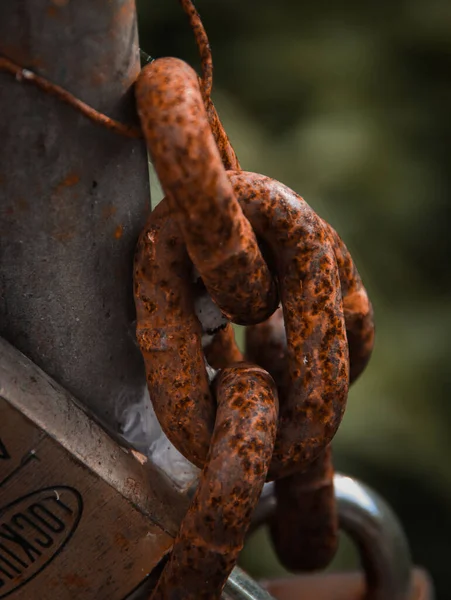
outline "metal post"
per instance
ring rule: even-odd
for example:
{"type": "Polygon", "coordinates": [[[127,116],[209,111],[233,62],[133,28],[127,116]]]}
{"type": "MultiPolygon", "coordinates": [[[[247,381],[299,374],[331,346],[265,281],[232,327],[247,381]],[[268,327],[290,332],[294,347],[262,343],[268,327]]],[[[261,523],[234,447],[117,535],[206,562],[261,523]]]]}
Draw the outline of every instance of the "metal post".
{"type": "MultiPolygon", "coordinates": [[[[132,286],[132,260],[135,243],[149,207],[149,188],[146,152],[143,142],[122,137],[92,123],[68,106],[38,89],[0,71],[0,334],[92,409],[106,424],[115,425],[114,407],[124,401],[135,401],[145,386],[141,359],[134,343],[131,323],[134,317],[132,286]]],[[[136,120],[131,87],[139,70],[135,0],[21,0],[0,3],[0,52],[6,57],[60,85],[98,110],[123,122],[132,123],[136,120]]]]}

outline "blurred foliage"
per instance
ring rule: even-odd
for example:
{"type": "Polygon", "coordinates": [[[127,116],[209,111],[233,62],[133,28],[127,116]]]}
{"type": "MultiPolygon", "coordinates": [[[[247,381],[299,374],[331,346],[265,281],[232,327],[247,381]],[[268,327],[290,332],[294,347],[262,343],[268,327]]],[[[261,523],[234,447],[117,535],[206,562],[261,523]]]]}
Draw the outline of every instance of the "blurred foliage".
{"type": "MultiPolygon", "coordinates": [[[[397,511],[409,536],[415,561],[427,567],[435,580],[438,598],[451,598],[447,583],[451,527],[451,484],[449,423],[451,418],[450,387],[451,319],[449,261],[451,241],[449,230],[451,179],[451,3],[447,0],[409,0],[369,2],[322,0],[315,2],[252,0],[196,0],[209,35],[214,57],[214,99],[244,168],[277,178],[303,195],[315,210],[336,228],[351,250],[374,304],[377,322],[377,345],[371,364],[351,391],[346,416],[335,442],[336,468],[358,476],[381,492],[397,511]]],[[[198,68],[199,60],[188,22],[177,1],[153,2],[139,1],[141,46],[153,56],[176,55],[198,68]]],[[[258,542],[250,543],[244,557],[256,573],[266,576],[278,571],[273,562],[265,560],[261,532],[258,542]]]]}

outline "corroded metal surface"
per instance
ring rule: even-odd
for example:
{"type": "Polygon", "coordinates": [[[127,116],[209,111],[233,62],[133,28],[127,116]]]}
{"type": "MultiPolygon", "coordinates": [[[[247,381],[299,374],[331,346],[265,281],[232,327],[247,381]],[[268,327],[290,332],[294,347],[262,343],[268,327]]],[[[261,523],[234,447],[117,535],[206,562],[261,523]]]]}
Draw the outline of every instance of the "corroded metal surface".
{"type": "Polygon", "coordinates": [[[207,361],[213,368],[220,369],[240,361],[244,360],[243,355],[236,344],[235,337],[232,325],[229,322],[226,327],[215,334],[211,342],[204,350],[207,361]]]}
{"type": "MultiPolygon", "coordinates": [[[[306,467],[330,442],[342,417],[347,396],[348,376],[348,357],[337,265],[324,229],[319,219],[306,203],[286,187],[260,175],[228,172],[246,216],[259,236],[266,241],[275,256],[288,340],[287,361],[290,381],[287,395],[282,404],[278,435],[270,473],[271,478],[293,473],[306,467]]],[[[192,285],[188,277],[190,266],[181,235],[171,216],[177,215],[164,199],[153,213],[138,245],[135,272],[135,298],[137,309],[137,336],[146,364],[149,391],[162,427],[179,450],[197,465],[202,465],[207,453],[214,412],[203,361],[200,324],[194,314],[192,285]]]]}
{"type": "Polygon", "coordinates": [[[277,396],[274,383],[266,371],[258,367],[243,363],[223,370],[216,384],[217,396],[217,414],[207,462],[203,470],[198,488],[182,524],[169,560],[160,578],[151,600],[214,600],[220,598],[221,592],[241,550],[253,510],[259,498],[270,462],[276,433],[277,409],[277,396]]]}
{"type": "Polygon", "coordinates": [[[275,283],[261,254],[254,234],[235,197],[210,128],[196,74],[185,62],[173,58],[162,58],[145,67],[138,78],[136,85],[137,106],[149,151],[164,191],[171,203],[180,209],[178,221],[190,257],[197,268],[211,296],[229,318],[238,323],[256,323],[270,316],[277,307],[278,300],[275,283]]]}
{"type": "MultiPolygon", "coordinates": [[[[371,356],[374,344],[375,332],[372,306],[359,274],[347,248],[335,230],[323,220],[321,220],[328,233],[338,265],[347,338],[349,349],[350,371],[350,383],[353,383],[366,367],[371,356]]],[[[273,375],[279,386],[283,386],[286,378],[285,360],[286,350],[286,337],[283,320],[283,313],[280,307],[267,321],[246,328],[246,347],[247,355],[254,361],[263,366],[273,375]]]]}
{"type": "Polygon", "coordinates": [[[280,307],[270,318],[262,323],[245,328],[245,345],[246,357],[250,360],[261,366],[271,374],[277,385],[280,397],[286,397],[289,387],[289,378],[286,359],[287,351],[287,338],[284,323],[282,307],[280,307]]]}
{"type": "MultiPolygon", "coordinates": [[[[276,507],[270,519],[270,531],[275,550],[280,561],[288,570],[299,572],[321,569],[328,565],[336,552],[338,540],[338,524],[333,482],[334,473],[331,456],[330,446],[303,471],[276,481],[274,488],[276,507]]],[[[287,351],[287,343],[282,311],[278,310],[270,319],[263,324],[247,329],[246,354],[271,373],[277,385],[281,405],[289,389],[289,380],[286,357],[287,351]]]]}
{"type": "Polygon", "coordinates": [[[165,198],[152,213],[139,239],[136,252],[134,278],[137,319],[136,335],[145,364],[149,393],[159,421],[166,435],[181,453],[197,466],[202,467],[205,461],[213,428],[215,407],[210,392],[203,354],[201,325],[194,312],[194,286],[192,282],[192,266],[175,217],[176,209],[172,209],[165,198]]]}
{"type": "Polygon", "coordinates": [[[307,470],[276,481],[275,486],[277,505],[276,513],[270,522],[271,538],[280,561],[289,571],[312,571],[326,568],[332,560],[338,547],[338,519],[334,494],[333,479],[334,473],[331,456],[331,450],[329,445],[321,455],[308,466],[307,470]]]}
{"type": "MultiPolygon", "coordinates": [[[[285,567],[293,571],[307,571],[326,567],[332,559],[337,547],[337,519],[333,488],[333,467],[329,448],[303,472],[277,481],[275,488],[278,504],[277,511],[271,519],[271,536],[278,556],[285,567]]],[[[355,376],[364,368],[371,352],[374,335],[371,306],[348,251],[334,230],[323,222],[332,239],[340,273],[340,281],[344,296],[345,316],[348,341],[350,345],[350,370],[355,376]],[[357,322],[364,324],[357,332],[371,332],[371,337],[355,335],[353,346],[350,342],[350,329],[356,330],[353,324],[357,322]]],[[[291,387],[287,365],[287,340],[281,308],[264,323],[246,329],[246,353],[249,358],[270,372],[277,384],[281,403],[291,387]]]]}
{"type": "Polygon", "coordinates": [[[201,84],[200,86],[204,99],[210,98],[213,80],[213,66],[211,50],[207,34],[199,15],[192,1],[190,0],[179,0],[180,3],[183,9],[188,16],[191,27],[195,37],[201,59],[202,73],[201,84]]]}
{"type": "Polygon", "coordinates": [[[265,241],[273,258],[281,296],[287,339],[287,365],[290,389],[281,400],[278,433],[269,478],[281,477],[303,469],[329,444],[342,418],[347,398],[349,365],[338,269],[332,247],[322,222],[304,200],[287,187],[265,176],[244,172],[228,172],[236,195],[257,236],[265,241]]]}

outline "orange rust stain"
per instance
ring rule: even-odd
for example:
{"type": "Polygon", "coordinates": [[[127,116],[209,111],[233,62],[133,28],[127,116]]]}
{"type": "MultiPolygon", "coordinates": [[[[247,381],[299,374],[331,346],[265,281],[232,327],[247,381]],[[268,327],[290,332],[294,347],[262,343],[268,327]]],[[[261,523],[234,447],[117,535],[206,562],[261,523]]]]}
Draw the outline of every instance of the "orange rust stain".
{"type": "Polygon", "coordinates": [[[53,18],[58,16],[58,11],[56,7],[54,6],[49,6],[46,10],[46,12],[47,16],[53,18]]]}
{"type": "Polygon", "coordinates": [[[67,176],[57,184],[54,189],[54,196],[58,196],[63,190],[69,187],[75,186],[80,180],[80,176],[74,172],[71,172],[66,175],[67,176]]]}
{"type": "Polygon", "coordinates": [[[128,549],[130,545],[128,540],[120,533],[115,534],[115,543],[119,548],[123,550],[127,550],[128,549]]]}
{"type": "Polygon", "coordinates": [[[59,185],[63,187],[69,187],[75,185],[79,182],[80,178],[77,174],[73,173],[69,173],[63,180],[59,185]]]}
{"type": "Polygon", "coordinates": [[[123,226],[119,224],[115,230],[114,235],[115,239],[119,239],[122,237],[123,233],[123,226]]]}
{"type": "Polygon", "coordinates": [[[85,578],[83,578],[78,575],[73,573],[74,574],[68,574],[62,577],[62,580],[66,585],[75,587],[80,588],[87,588],[90,584],[89,580],[85,578]]]}
{"type": "Polygon", "coordinates": [[[116,207],[113,204],[103,207],[102,212],[102,217],[105,221],[112,217],[117,211],[116,207]]]}

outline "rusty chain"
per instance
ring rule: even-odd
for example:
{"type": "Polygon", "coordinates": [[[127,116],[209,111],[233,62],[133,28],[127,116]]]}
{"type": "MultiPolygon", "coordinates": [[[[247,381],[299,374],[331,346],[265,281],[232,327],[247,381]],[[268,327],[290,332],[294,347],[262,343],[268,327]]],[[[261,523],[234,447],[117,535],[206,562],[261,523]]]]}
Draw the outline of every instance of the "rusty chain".
{"type": "Polygon", "coordinates": [[[179,598],[218,598],[238,555],[265,480],[275,480],[278,508],[271,522],[271,536],[280,559],[291,571],[325,568],[336,552],[338,527],[333,489],[333,469],[330,445],[344,414],[349,386],[364,370],[374,346],[373,308],[349,252],[337,233],[297,194],[279,182],[262,175],[243,171],[211,100],[213,68],[207,35],[191,0],[179,0],[193,27],[201,56],[202,78],[181,59],[158,58],[143,68],[134,86],[141,129],[119,123],[92,109],[60,87],[0,56],[0,68],[74,106],[90,119],[126,136],[144,138],[166,197],[151,214],[137,244],[134,271],[134,288],[137,317],[137,339],[144,359],[149,393],[160,423],[168,438],[184,456],[203,470],[198,487],[152,599],[179,598]],[[222,315],[213,328],[207,328],[195,306],[207,290],[212,308],[222,315]],[[246,363],[235,342],[231,322],[246,325],[246,359],[256,364],[246,363]],[[206,364],[221,372],[210,382],[206,364]]]}
{"type": "MultiPolygon", "coordinates": [[[[149,151],[166,196],[155,212],[167,213],[163,218],[153,213],[138,245],[135,278],[135,298],[138,316],[137,336],[145,358],[149,391],[163,429],[177,448],[197,466],[204,466],[213,428],[215,407],[204,362],[201,325],[194,311],[196,291],[188,276],[191,260],[212,298],[231,321],[248,325],[247,356],[272,374],[278,386],[280,409],[276,442],[267,479],[277,479],[278,512],[271,521],[271,535],[280,560],[293,571],[325,568],[336,552],[338,523],[333,491],[333,468],[329,444],[343,416],[350,381],[355,380],[365,367],[371,355],[374,338],[372,307],[353,262],[339,235],[298,196],[283,185],[260,175],[242,172],[231,145],[208,96],[191,67],[175,58],[158,59],[142,71],[136,85],[137,106],[149,151]],[[176,222],[180,233],[171,238],[167,221],[176,222]],[[273,311],[278,301],[274,278],[283,308],[273,311]],[[279,341],[278,354],[272,355],[274,338],[279,341]],[[164,234],[158,226],[159,217],[167,225],[164,234]],[[177,245],[179,260],[174,260],[177,245]]],[[[241,358],[229,327],[218,332],[205,354],[212,367],[223,368],[241,358]]],[[[210,588],[208,597],[216,597],[210,588]]]]}

